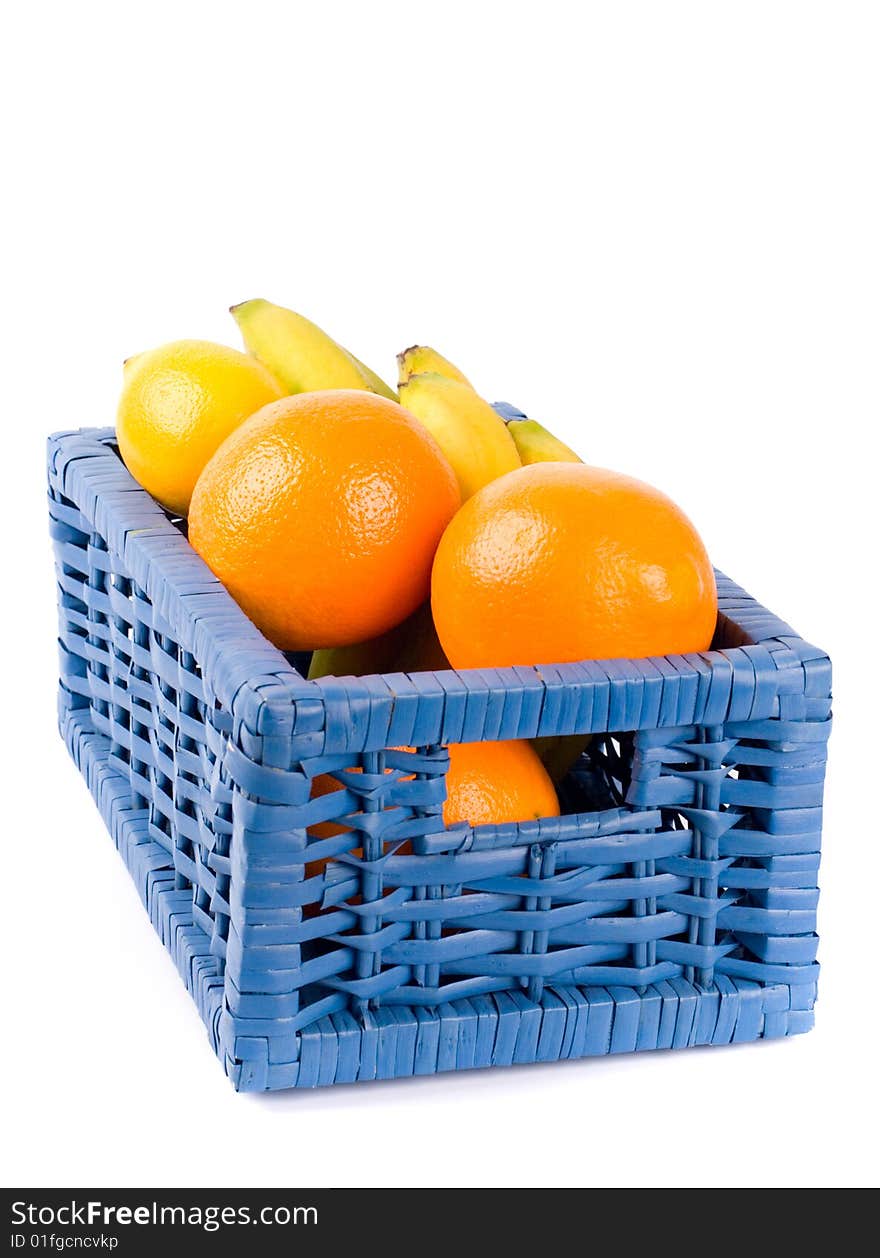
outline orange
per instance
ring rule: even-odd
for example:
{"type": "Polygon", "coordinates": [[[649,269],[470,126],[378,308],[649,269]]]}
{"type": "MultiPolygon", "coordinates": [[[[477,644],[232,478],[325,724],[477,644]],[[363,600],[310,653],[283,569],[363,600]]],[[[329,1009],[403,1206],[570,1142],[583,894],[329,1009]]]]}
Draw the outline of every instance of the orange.
{"type": "MultiPolygon", "coordinates": [[[[448,826],[464,822],[474,826],[484,824],[501,824],[559,815],[559,803],[551,779],[531,745],[527,741],[510,740],[449,745],[450,761],[446,779],[447,797],[443,807],[443,822],[448,826]]],[[[325,774],[315,777],[312,788],[312,799],[343,788],[332,775],[325,774]]],[[[344,832],[349,827],[333,822],[322,822],[309,827],[308,833],[315,838],[328,838],[344,832]]]]}
{"type": "Polygon", "coordinates": [[[436,553],[432,578],[432,611],[442,647],[454,668],[521,665],[692,652],[709,648],[715,627],[717,607],[714,574],[704,545],[688,518],[665,494],[642,482],[611,471],[574,463],[539,463],[518,469],[485,486],[464,504],[446,530],[436,553]]]}
{"type": "Polygon", "coordinates": [[[135,479],[164,506],[185,516],[198,475],[224,439],[246,418],[286,392],[266,368],[252,356],[216,343],[185,339],[136,355],[125,364],[123,389],[117,413],[117,439],[122,458],[135,479]]]}
{"type": "Polygon", "coordinates": [[[472,826],[524,821],[559,815],[559,802],[551,780],[532,746],[527,741],[508,740],[450,745],[450,762],[447,778],[447,798],[443,808],[443,819],[448,827],[464,821],[472,826]]]}
{"type": "Polygon", "coordinates": [[[199,476],[190,508],[189,537],[193,546],[265,635],[283,650],[303,650],[359,643],[385,632],[409,616],[428,596],[431,566],[437,543],[460,501],[455,474],[432,436],[397,403],[361,390],[330,390],[291,396],[261,409],[229,436],[199,476]]]}

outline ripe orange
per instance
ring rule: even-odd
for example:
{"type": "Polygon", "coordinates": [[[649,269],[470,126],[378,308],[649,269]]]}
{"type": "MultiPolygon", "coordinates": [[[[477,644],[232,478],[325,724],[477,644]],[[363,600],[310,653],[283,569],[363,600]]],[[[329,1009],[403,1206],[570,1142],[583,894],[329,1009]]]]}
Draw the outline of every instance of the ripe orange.
{"type": "Polygon", "coordinates": [[[559,815],[559,802],[551,780],[535,751],[527,741],[508,740],[450,745],[450,762],[447,778],[447,798],[443,808],[444,823],[448,826],[463,822],[473,825],[518,822],[559,815]]]}
{"type": "Polygon", "coordinates": [[[432,559],[439,539],[461,501],[454,472],[431,435],[398,404],[363,390],[332,390],[295,395],[265,407],[236,430],[209,461],[196,485],[189,514],[189,541],[266,636],[282,649],[299,650],[348,645],[376,637],[409,616],[428,595],[432,559]]]}
{"type": "MultiPolygon", "coordinates": [[[[446,779],[447,797],[443,807],[443,820],[448,827],[465,821],[469,825],[500,824],[559,815],[559,803],[552,781],[533,748],[527,741],[510,740],[449,745],[450,761],[446,779]]],[[[333,775],[323,774],[315,778],[312,787],[312,799],[343,788],[333,775]]],[[[308,833],[316,838],[328,838],[344,832],[348,827],[335,822],[322,822],[309,827],[308,833]]]]}
{"type": "Polygon", "coordinates": [[[447,528],[436,553],[432,578],[432,610],[442,647],[455,668],[570,662],[590,658],[638,657],[704,650],[711,644],[717,608],[714,574],[704,546],[690,521],[669,498],[649,485],[611,471],[574,463],[539,463],[518,469],[484,487],[465,503],[447,528]]]}
{"type": "Polygon", "coordinates": [[[136,355],[126,363],[123,387],[117,414],[117,437],[121,456],[134,478],[164,506],[185,516],[196,479],[223,440],[246,418],[286,392],[266,368],[249,354],[206,341],[182,340],[136,355]]]}

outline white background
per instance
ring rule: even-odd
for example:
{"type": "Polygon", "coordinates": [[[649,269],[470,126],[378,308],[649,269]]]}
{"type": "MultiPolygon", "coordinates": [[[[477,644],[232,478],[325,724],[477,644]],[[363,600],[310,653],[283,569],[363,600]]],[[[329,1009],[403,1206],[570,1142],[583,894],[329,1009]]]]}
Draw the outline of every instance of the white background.
{"type": "Polygon", "coordinates": [[[877,1183],[878,839],[876,769],[877,652],[878,194],[878,13],[871,3],[394,3],[97,3],[19,5],[6,19],[0,83],[4,99],[2,508],[4,512],[2,1003],[3,1182],[10,1185],[868,1185],[877,1183]],[[821,883],[822,983],[816,1031],[788,1042],[620,1058],[270,1096],[236,1096],[212,1056],[204,1030],[54,729],[54,588],[43,497],[43,437],[53,429],[112,422],[124,356],[181,335],[238,341],[227,305],[260,294],[304,311],[387,377],[396,351],[417,340],[439,346],[491,397],[505,397],[547,422],[589,459],[651,480],[679,500],[701,529],[716,563],[834,656],[836,701],[821,883]]]}

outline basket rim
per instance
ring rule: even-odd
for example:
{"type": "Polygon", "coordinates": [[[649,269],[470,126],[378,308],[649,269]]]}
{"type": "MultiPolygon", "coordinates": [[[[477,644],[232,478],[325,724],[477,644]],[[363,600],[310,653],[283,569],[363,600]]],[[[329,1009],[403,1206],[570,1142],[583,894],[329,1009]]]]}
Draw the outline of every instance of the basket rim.
{"type": "Polygon", "coordinates": [[[327,745],[350,752],[386,748],[394,710],[404,704],[420,710],[420,742],[478,741],[485,733],[450,738],[449,709],[475,701],[488,710],[498,695],[532,697],[536,710],[533,731],[509,736],[589,732],[599,728],[648,728],[716,722],[681,719],[669,703],[656,722],[599,726],[594,704],[572,702],[590,692],[609,691],[605,712],[627,702],[626,692],[651,688],[695,691],[694,714],[708,717],[721,708],[711,695],[722,686],[729,695],[723,719],[758,720],[779,717],[779,695],[828,692],[829,658],[717,569],[719,615],[745,639],[743,645],[688,654],[510,667],[305,679],[281,651],[266,639],[209,569],[162,507],[134,480],[117,453],[113,427],[57,431],[48,438],[50,503],[58,525],[76,527],[61,496],[113,547],[184,649],[198,661],[208,697],[227,707],[257,737],[296,737],[316,755],[327,745]],[[826,681],[815,685],[817,669],[826,681]]]}

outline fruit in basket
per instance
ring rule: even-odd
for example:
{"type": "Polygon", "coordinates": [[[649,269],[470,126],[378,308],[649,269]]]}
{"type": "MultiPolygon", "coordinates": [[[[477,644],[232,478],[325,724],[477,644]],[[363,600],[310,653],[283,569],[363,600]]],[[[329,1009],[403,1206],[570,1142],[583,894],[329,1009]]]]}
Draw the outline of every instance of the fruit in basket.
{"type": "Polygon", "coordinates": [[[529,742],[520,740],[459,744],[450,747],[450,762],[447,777],[447,798],[443,808],[444,822],[448,827],[463,822],[472,825],[518,822],[559,815],[559,803],[551,779],[529,742]]]}
{"type": "Polygon", "coordinates": [[[437,550],[432,575],[432,609],[440,641],[454,668],[569,662],[591,658],[636,657],[700,651],[709,647],[715,627],[717,604],[713,570],[700,537],[684,513],[662,492],[633,478],[581,463],[534,463],[484,487],[463,505],[448,527],[437,550]]]}
{"type": "Polygon", "coordinates": [[[333,390],[294,395],[264,408],[233,433],[208,463],[194,488],[188,533],[193,546],[265,635],[283,650],[302,650],[349,645],[380,635],[410,615],[427,597],[433,556],[440,536],[460,503],[459,490],[451,467],[431,435],[398,404],[364,391],[333,390]]]}
{"type": "Polygon", "coordinates": [[[409,377],[400,387],[400,401],[434,436],[456,473],[463,502],[483,486],[521,465],[515,444],[502,418],[466,384],[433,371],[409,377]]]}
{"type": "Polygon", "coordinates": [[[328,676],[361,676],[378,673],[430,671],[448,669],[449,663],[442,651],[433,621],[430,603],[426,602],[404,621],[378,637],[353,645],[318,649],[313,654],[308,674],[309,680],[328,676]]]}
{"type": "MultiPolygon", "coordinates": [[[[550,777],[528,741],[508,740],[450,745],[443,818],[447,826],[515,823],[559,815],[559,801],[550,777]]],[[[313,780],[311,798],[318,798],[344,788],[332,774],[321,774],[313,780]]],[[[315,838],[329,838],[345,832],[349,827],[336,821],[326,821],[309,826],[308,833],[315,838]]]]}
{"type": "Polygon", "coordinates": [[[399,385],[405,384],[412,376],[427,373],[434,373],[460,382],[471,387],[468,379],[455,365],[431,347],[414,345],[397,355],[399,385]]]}
{"type": "Polygon", "coordinates": [[[118,408],[116,429],[120,454],[135,479],[163,505],[175,513],[186,515],[195,483],[204,466],[225,438],[245,419],[271,401],[284,397],[285,390],[268,369],[252,356],[219,344],[196,340],[181,340],[135,355],[125,362],[123,388],[118,408]]]}
{"type": "Polygon", "coordinates": [[[574,451],[554,435],[543,425],[532,419],[512,419],[507,422],[507,428],[515,443],[521,462],[524,466],[540,462],[573,462],[578,463],[583,461],[574,451]]]}
{"type": "Polygon", "coordinates": [[[249,351],[268,367],[289,393],[331,389],[353,389],[370,391],[395,401],[397,396],[378,376],[309,320],[293,311],[261,299],[253,299],[231,307],[231,311],[249,351]]]}

